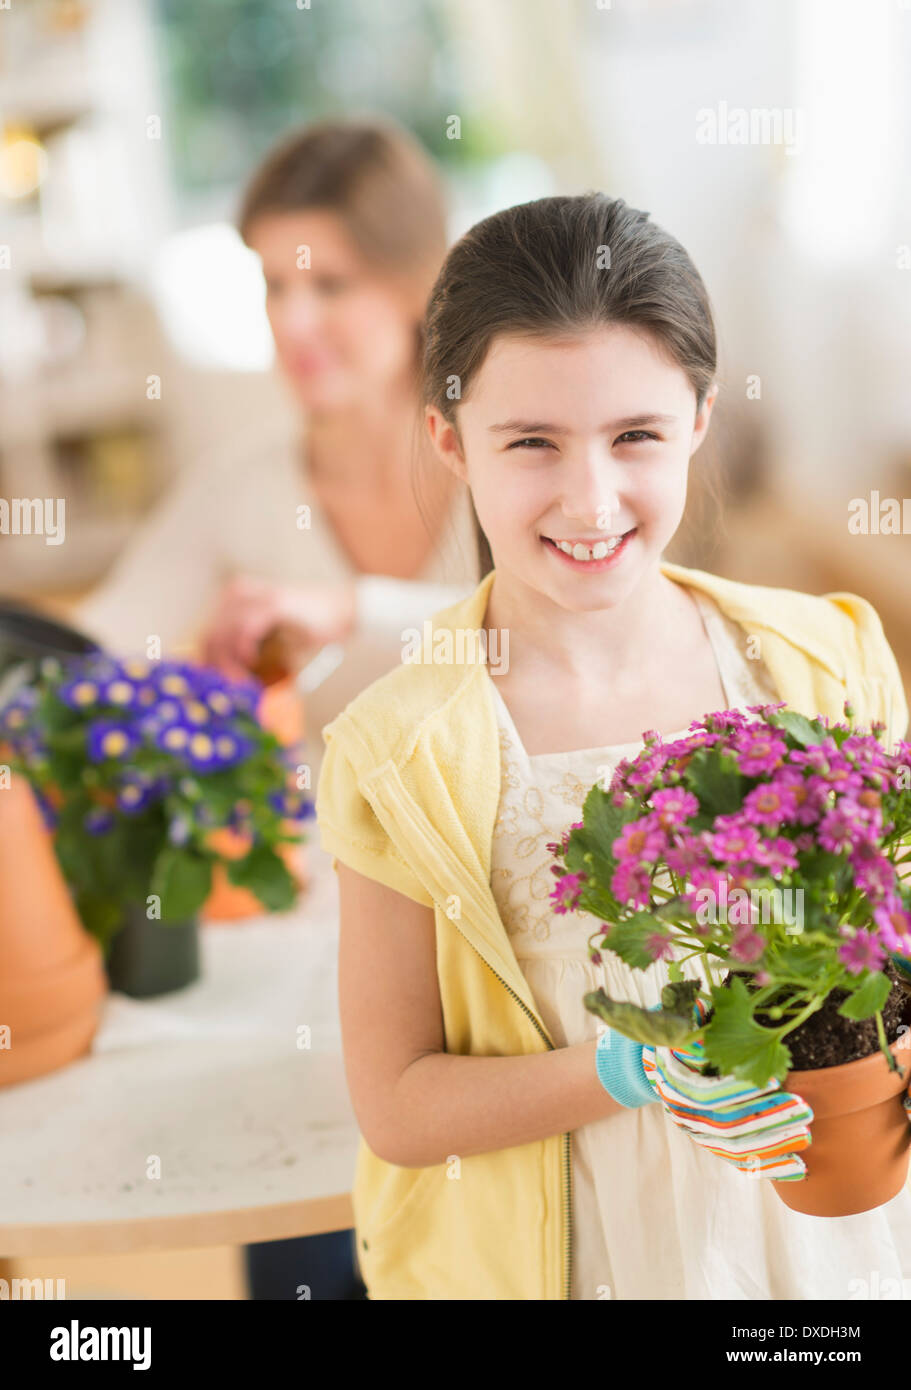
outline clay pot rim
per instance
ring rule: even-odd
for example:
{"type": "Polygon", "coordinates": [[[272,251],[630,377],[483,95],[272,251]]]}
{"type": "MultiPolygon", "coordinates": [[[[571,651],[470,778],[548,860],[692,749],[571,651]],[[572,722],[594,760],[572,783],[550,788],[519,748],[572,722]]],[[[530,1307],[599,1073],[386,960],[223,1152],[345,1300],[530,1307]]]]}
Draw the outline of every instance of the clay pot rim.
{"type": "Polygon", "coordinates": [[[845,1115],[880,1103],[908,1089],[911,1078],[911,1032],[907,1032],[892,1041],[888,1048],[904,1071],[904,1076],[890,1070],[879,1047],[867,1056],[831,1067],[788,1072],[782,1088],[799,1094],[812,1106],[816,1118],[837,1114],[845,1115]]]}

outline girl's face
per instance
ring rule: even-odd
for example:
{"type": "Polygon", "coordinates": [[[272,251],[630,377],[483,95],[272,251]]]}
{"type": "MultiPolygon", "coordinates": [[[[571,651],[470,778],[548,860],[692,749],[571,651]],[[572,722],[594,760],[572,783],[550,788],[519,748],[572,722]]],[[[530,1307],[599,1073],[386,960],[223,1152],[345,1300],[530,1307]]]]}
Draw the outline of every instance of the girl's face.
{"type": "Polygon", "coordinates": [[[656,340],[626,326],[610,325],[564,340],[497,336],[457,413],[464,455],[455,432],[435,407],[428,407],[427,428],[440,456],[470,487],[478,517],[489,540],[495,568],[570,611],[595,610],[617,604],[657,562],[680,523],[685,505],[689,459],[704,438],[718,388],[714,388],[697,416],[693,389],[682,369],[659,350],[656,340]],[[558,547],[558,542],[577,548],[571,557],[558,547]]]}
{"type": "Polygon", "coordinates": [[[416,315],[397,288],[364,263],[340,219],[328,210],[313,209],[286,213],[264,214],[251,227],[249,243],[261,258],[266,287],[266,310],[275,342],[277,360],[301,403],[311,409],[341,407],[381,392],[414,362],[416,315]],[[309,248],[309,269],[304,258],[309,248]]]}

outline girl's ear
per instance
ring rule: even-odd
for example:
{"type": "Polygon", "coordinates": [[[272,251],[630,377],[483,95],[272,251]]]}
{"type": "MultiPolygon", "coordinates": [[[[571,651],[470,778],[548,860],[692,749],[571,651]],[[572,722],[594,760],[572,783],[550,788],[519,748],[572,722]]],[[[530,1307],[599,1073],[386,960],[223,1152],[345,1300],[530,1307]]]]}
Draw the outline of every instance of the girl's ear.
{"type": "Polygon", "coordinates": [[[467,483],[467,470],[462,451],[461,443],[456,427],[447,420],[436,406],[427,405],[425,415],[425,425],[432,444],[439,458],[461,481],[467,483]]]}
{"type": "Polygon", "coordinates": [[[714,382],[708,392],[701,408],[695,417],[690,456],[692,457],[703,441],[707,432],[713,407],[719,392],[719,384],[714,382]]]}

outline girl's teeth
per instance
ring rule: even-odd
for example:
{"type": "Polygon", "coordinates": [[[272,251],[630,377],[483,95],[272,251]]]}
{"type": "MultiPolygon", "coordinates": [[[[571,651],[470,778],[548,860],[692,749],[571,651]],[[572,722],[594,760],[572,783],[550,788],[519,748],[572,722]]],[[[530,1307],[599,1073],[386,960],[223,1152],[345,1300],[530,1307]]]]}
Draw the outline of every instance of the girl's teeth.
{"type": "Polygon", "coordinates": [[[556,542],[559,548],[567,554],[580,561],[599,560],[605,557],[619,546],[623,537],[617,537],[608,542],[600,541],[590,547],[581,543],[571,544],[565,541],[556,542]]]}

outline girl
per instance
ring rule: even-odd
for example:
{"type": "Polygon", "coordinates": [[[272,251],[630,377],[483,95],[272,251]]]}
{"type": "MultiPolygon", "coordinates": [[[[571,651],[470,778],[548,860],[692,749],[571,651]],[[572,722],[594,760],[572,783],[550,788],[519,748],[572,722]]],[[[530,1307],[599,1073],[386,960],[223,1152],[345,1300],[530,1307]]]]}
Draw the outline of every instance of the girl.
{"type": "Polygon", "coordinates": [[[689,460],[704,440],[717,391],[715,334],[706,289],[682,246],[622,200],[596,194],[541,199],[485,218],[452,248],[430,297],[423,365],[427,428],[440,459],[471,489],[487,571],[473,595],[436,615],[419,652],[365,690],[323,732],[327,747],[316,799],[321,839],[338,872],[341,899],[340,1006],[348,1084],[362,1133],[353,1195],[359,1256],[370,1299],[845,1298],[872,1274],[911,1277],[911,1191],[870,1213],[827,1221],[791,1212],[774,1193],[773,1180],[802,1180],[810,1114],[799,1098],[780,1095],[790,1121],[784,1147],[761,1135],[770,1092],[695,1076],[684,1055],[617,1045],[607,1058],[582,995],[597,988],[652,1008],[668,978],[665,961],[635,972],[609,954],[597,968],[588,958],[589,921],[553,911],[550,847],[580,815],[587,789],[641,747],[645,729],[674,739],[709,711],[779,701],[838,720],[849,697],[861,723],[883,718],[890,741],[904,734],[908,713],[896,663],[872,606],[850,593],[820,597],[733,582],[661,560],[684,512],[689,460]],[[693,1108],[709,1118],[735,1094],[743,1122],[727,1163],[679,1126],[693,1108]]]}

